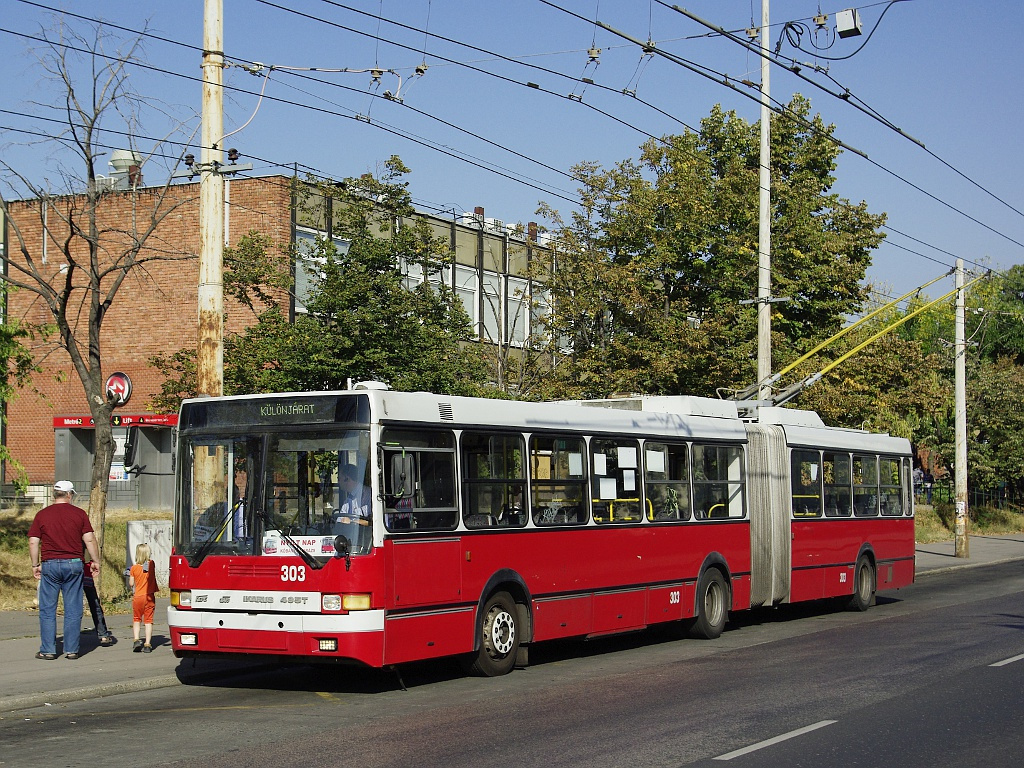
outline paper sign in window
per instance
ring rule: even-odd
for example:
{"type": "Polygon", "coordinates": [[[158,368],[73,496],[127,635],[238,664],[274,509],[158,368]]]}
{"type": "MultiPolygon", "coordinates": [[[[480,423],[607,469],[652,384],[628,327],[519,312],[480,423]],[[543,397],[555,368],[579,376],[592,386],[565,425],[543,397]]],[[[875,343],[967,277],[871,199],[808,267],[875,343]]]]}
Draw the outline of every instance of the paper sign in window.
{"type": "Polygon", "coordinates": [[[635,481],[636,473],[632,470],[624,470],[622,473],[623,487],[624,491],[636,491],[636,479],[635,481]]]}
{"type": "Polygon", "coordinates": [[[583,477],[583,456],[579,453],[570,453],[568,457],[569,463],[569,475],[575,477],[583,477]]]}
{"type": "Polygon", "coordinates": [[[638,467],[637,460],[637,451],[635,447],[618,447],[618,467],[621,469],[635,469],[638,467]]]}
{"type": "Polygon", "coordinates": [[[660,451],[646,451],[646,455],[647,471],[652,472],[663,473],[665,470],[665,454],[660,451]]]}
{"type": "Polygon", "coordinates": [[[593,455],[594,463],[594,471],[595,475],[607,475],[607,458],[605,454],[601,453],[593,455]]]}
{"type": "Polygon", "coordinates": [[[603,500],[614,500],[617,496],[617,488],[615,478],[600,478],[600,498],[603,500]]]}

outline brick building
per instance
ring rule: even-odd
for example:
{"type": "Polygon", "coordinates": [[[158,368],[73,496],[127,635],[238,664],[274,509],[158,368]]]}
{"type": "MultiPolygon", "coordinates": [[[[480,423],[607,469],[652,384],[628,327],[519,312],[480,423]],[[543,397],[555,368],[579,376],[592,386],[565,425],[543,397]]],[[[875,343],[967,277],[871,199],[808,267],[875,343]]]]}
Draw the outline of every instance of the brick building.
{"type": "MultiPolygon", "coordinates": [[[[143,419],[142,464],[164,474],[125,479],[116,454],[109,494],[111,506],[169,507],[171,502],[171,429],[177,418],[172,414],[154,415],[146,409],[150,398],[161,389],[162,375],[147,363],[152,356],[195,347],[197,328],[199,224],[199,183],[104,192],[98,212],[111,257],[121,252],[132,233],[154,226],[143,255],[163,257],[131,270],[104,318],[101,342],[104,376],[119,371],[130,376],[134,391],[128,403],[115,412],[115,440],[122,451],[126,425],[143,419]]],[[[479,207],[470,215],[444,217],[422,214],[436,234],[449,240],[453,260],[442,276],[459,294],[481,341],[520,347],[527,345],[537,305],[544,298],[524,276],[529,262],[548,250],[536,243],[536,227],[513,228],[486,216],[479,207]]],[[[43,501],[56,476],[73,480],[78,488],[88,491],[92,451],[92,429],[83,390],[68,353],[53,342],[36,339],[32,347],[42,371],[8,403],[3,441],[28,473],[31,497],[43,501]]],[[[282,245],[294,245],[300,263],[294,265],[295,295],[286,303],[292,313],[305,311],[302,301],[315,265],[303,261],[304,245],[330,228],[331,204],[296,211],[290,177],[275,176],[228,181],[226,192],[225,244],[232,246],[254,229],[282,245]]],[[[8,278],[16,280],[28,261],[54,284],[67,277],[67,262],[62,252],[66,227],[63,214],[82,203],[83,195],[58,198],[8,202],[10,221],[2,221],[3,267],[8,278]]],[[[33,324],[53,322],[39,294],[24,289],[7,292],[5,317],[33,324]]],[[[225,298],[225,333],[242,330],[254,317],[253,311],[225,298]]],[[[424,278],[404,264],[409,283],[424,278]]]]}

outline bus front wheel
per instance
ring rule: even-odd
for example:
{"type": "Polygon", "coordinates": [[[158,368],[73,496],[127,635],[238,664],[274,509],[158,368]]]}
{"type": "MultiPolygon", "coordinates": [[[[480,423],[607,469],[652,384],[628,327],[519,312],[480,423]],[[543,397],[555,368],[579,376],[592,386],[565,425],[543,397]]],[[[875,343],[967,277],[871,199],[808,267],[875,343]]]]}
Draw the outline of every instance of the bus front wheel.
{"type": "Polygon", "coordinates": [[[509,593],[501,592],[492,596],[485,605],[480,615],[479,624],[479,650],[468,660],[467,669],[470,673],[481,676],[499,676],[510,672],[515,664],[521,637],[516,606],[509,593]]]}
{"type": "Polygon", "coordinates": [[[722,572],[715,568],[708,568],[699,579],[697,587],[697,614],[690,630],[691,636],[704,639],[716,639],[722,634],[728,617],[729,589],[722,572]]]}

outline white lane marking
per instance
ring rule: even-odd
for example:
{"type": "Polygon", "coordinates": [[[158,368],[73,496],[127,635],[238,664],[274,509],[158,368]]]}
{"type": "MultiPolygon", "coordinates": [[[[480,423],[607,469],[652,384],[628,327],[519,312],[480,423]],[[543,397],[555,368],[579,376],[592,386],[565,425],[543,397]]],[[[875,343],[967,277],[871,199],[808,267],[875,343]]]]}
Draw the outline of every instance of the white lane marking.
{"type": "Polygon", "coordinates": [[[991,667],[999,667],[1013,663],[1017,661],[1024,660],[1024,654],[1022,654],[988,665],[991,667]]]}
{"type": "Polygon", "coordinates": [[[810,732],[837,722],[836,720],[824,720],[772,738],[713,758],[715,760],[730,760],[793,738],[810,732]]]}

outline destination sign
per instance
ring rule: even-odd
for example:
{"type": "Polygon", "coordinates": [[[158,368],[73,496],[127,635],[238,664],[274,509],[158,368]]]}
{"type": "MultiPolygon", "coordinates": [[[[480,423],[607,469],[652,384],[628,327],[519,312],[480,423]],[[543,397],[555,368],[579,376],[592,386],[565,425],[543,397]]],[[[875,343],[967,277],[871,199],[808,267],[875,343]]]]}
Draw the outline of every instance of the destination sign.
{"type": "Polygon", "coordinates": [[[208,400],[184,403],[182,411],[182,429],[212,427],[315,425],[336,423],[363,424],[369,423],[369,403],[366,395],[315,395],[311,396],[293,395],[269,395],[259,398],[208,400]]]}

